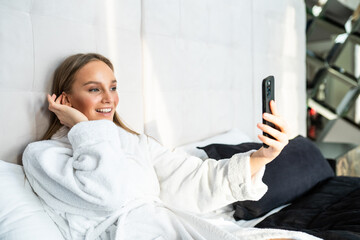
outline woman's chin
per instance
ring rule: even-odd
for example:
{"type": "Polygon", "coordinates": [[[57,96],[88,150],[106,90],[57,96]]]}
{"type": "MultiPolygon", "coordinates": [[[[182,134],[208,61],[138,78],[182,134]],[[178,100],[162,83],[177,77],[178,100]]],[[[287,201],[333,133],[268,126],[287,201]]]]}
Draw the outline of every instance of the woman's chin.
{"type": "Polygon", "coordinates": [[[88,118],[90,120],[108,120],[113,121],[113,114],[102,114],[99,116],[88,118]]]}

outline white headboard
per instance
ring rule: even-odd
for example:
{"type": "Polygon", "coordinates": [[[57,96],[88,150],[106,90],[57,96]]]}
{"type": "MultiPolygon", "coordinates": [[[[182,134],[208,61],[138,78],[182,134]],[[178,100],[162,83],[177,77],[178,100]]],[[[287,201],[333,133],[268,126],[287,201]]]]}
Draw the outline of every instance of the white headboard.
{"type": "Polygon", "coordinates": [[[294,134],[305,134],[306,125],[305,81],[305,6],[303,1],[294,0],[286,1],[245,1],[168,1],[160,6],[149,0],[143,2],[142,22],[143,62],[145,110],[145,131],[170,148],[221,133],[235,127],[240,129],[255,140],[260,132],[256,127],[256,123],[261,121],[261,80],[269,75],[274,75],[276,80],[276,97],[279,109],[291,125],[294,134]]]}
{"type": "Polygon", "coordinates": [[[260,87],[262,78],[271,74],[276,76],[276,95],[280,110],[288,119],[297,133],[305,133],[305,9],[303,1],[266,1],[214,1],[92,0],[35,0],[31,1],[9,0],[0,2],[0,160],[18,163],[22,152],[27,144],[42,137],[48,123],[47,106],[45,98],[50,89],[53,71],[62,60],[69,55],[80,52],[98,52],[108,57],[114,64],[116,76],[119,82],[120,101],[118,111],[127,124],[135,130],[152,135],[169,148],[211,136],[236,127],[255,139],[257,131],[255,125],[260,119],[261,111],[260,87]]]}
{"type": "Polygon", "coordinates": [[[79,0],[58,1],[54,0],[36,0],[32,1],[10,0],[0,2],[0,99],[1,123],[0,159],[13,162],[19,162],[19,156],[29,142],[39,139],[46,129],[48,123],[46,95],[50,90],[53,71],[62,60],[69,55],[81,52],[99,52],[112,60],[119,85],[120,102],[118,109],[121,116],[137,131],[143,132],[142,68],[141,40],[140,36],[141,10],[140,0],[123,1],[79,0]]]}

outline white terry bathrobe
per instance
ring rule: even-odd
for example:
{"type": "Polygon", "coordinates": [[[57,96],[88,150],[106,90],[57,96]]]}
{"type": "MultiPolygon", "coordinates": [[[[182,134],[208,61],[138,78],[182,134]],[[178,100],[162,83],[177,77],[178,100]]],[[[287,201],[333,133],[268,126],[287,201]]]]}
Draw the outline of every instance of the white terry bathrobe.
{"type": "Polygon", "coordinates": [[[236,154],[232,158],[218,161],[211,159],[205,160],[171,152],[146,135],[137,135],[129,133],[108,120],[98,120],[78,123],[69,130],[63,126],[50,140],[35,142],[28,145],[23,155],[23,163],[27,178],[35,191],[43,202],[48,213],[55,222],[66,239],[134,239],[138,240],[165,239],[194,239],[198,240],[225,239],[262,239],[276,237],[292,237],[296,239],[316,239],[304,233],[265,229],[243,229],[239,227],[238,231],[228,232],[201,218],[199,214],[213,211],[239,200],[259,200],[267,190],[267,186],[261,181],[265,168],[261,170],[255,177],[251,178],[249,160],[250,153],[236,154]]]}

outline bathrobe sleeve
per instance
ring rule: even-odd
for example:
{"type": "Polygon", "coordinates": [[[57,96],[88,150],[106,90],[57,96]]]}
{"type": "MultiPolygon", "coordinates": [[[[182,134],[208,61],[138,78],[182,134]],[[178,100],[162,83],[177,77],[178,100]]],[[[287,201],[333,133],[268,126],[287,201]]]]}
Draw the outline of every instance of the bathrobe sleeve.
{"type": "Polygon", "coordinates": [[[217,161],[213,159],[208,159],[204,161],[202,159],[184,154],[171,152],[154,140],[149,137],[149,148],[154,167],[159,180],[161,190],[160,197],[166,204],[179,209],[186,210],[197,213],[206,213],[220,208],[237,201],[250,200],[257,200],[261,198],[267,190],[267,186],[261,181],[266,167],[263,167],[255,176],[251,177],[249,158],[252,151],[235,155],[230,158],[217,161]]]}
{"type": "Polygon", "coordinates": [[[23,155],[23,164],[27,177],[35,191],[48,204],[55,209],[64,210],[74,213],[87,210],[100,211],[111,211],[117,208],[121,201],[121,192],[125,186],[119,177],[127,177],[119,174],[123,161],[123,154],[120,150],[120,142],[116,125],[110,121],[104,120],[77,123],[69,132],[68,137],[71,145],[54,140],[39,141],[28,145],[23,155]]]}

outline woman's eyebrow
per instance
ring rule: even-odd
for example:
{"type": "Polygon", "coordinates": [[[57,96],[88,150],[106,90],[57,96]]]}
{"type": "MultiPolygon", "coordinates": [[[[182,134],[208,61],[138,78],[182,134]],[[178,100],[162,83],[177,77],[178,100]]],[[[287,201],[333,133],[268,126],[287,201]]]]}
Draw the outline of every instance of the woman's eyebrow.
{"type": "Polygon", "coordinates": [[[89,81],[83,84],[83,86],[85,86],[91,84],[100,84],[100,82],[94,81],[89,81]]]}
{"type": "MultiPolygon", "coordinates": [[[[83,86],[85,86],[91,84],[101,84],[101,82],[95,81],[89,81],[83,84],[83,86]]],[[[112,83],[117,83],[117,80],[112,80],[112,83]]]]}

